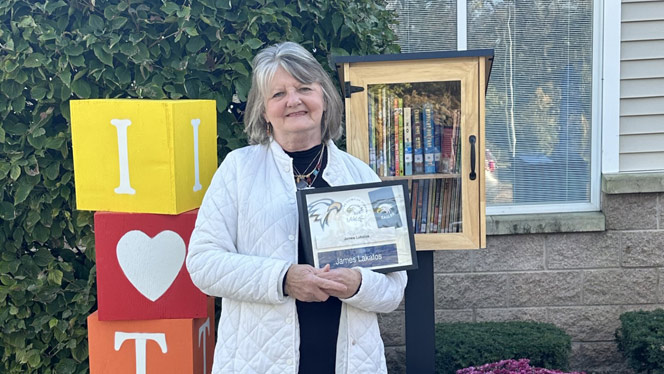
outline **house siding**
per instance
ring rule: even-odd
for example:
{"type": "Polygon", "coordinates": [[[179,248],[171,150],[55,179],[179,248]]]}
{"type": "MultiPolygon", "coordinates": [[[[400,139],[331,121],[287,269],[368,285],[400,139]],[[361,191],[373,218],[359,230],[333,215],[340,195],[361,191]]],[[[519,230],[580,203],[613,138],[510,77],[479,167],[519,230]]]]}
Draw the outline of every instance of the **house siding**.
{"type": "Polygon", "coordinates": [[[664,170],[664,1],[623,1],[621,9],[621,44],[620,111],[619,172],[664,170]]]}

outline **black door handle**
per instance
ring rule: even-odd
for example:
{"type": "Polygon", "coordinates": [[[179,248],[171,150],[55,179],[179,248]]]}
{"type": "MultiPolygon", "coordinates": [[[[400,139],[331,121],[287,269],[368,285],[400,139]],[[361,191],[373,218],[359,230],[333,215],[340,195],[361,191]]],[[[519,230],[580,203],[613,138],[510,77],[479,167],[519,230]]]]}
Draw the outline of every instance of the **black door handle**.
{"type": "Polygon", "coordinates": [[[476,166],[476,159],[475,150],[476,138],[473,134],[469,137],[470,147],[470,166],[471,170],[469,176],[471,181],[476,179],[476,174],[475,170],[476,166]]]}

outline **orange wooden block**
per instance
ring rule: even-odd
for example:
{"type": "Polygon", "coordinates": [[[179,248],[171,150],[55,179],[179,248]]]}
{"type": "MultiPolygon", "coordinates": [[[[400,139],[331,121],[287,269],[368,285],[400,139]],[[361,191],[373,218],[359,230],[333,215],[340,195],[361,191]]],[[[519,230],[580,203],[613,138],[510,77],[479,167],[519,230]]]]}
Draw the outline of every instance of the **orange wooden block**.
{"type": "Polygon", "coordinates": [[[88,317],[88,331],[90,366],[90,374],[116,374],[120,373],[153,374],[209,374],[211,371],[215,340],[214,298],[210,297],[208,301],[208,316],[203,318],[120,321],[99,321],[97,311],[88,317]]]}

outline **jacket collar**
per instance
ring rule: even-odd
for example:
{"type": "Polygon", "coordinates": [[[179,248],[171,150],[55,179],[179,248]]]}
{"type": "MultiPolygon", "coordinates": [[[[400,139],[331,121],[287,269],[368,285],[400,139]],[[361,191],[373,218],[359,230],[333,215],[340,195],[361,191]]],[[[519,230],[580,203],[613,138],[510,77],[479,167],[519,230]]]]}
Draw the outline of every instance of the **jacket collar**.
{"type": "MultiPolygon", "coordinates": [[[[327,155],[327,164],[322,175],[323,179],[331,186],[337,186],[351,183],[349,179],[350,175],[341,157],[341,152],[331,139],[326,143],[327,155]]],[[[292,160],[285,152],[279,144],[271,137],[268,146],[274,158],[281,175],[285,177],[295,189],[295,185],[292,173],[292,160]]]]}

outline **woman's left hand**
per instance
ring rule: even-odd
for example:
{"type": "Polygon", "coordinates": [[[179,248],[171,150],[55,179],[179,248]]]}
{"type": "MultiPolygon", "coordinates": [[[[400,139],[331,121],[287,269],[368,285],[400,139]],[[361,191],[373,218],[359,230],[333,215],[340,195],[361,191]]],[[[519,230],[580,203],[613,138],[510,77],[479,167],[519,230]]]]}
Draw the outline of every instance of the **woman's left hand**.
{"type": "Polygon", "coordinates": [[[322,289],[331,296],[333,296],[342,299],[350,298],[356,294],[360,286],[362,280],[362,276],[360,270],[345,268],[338,268],[316,274],[318,277],[344,284],[348,289],[344,292],[333,290],[322,289]]]}

